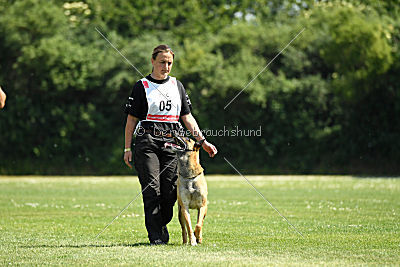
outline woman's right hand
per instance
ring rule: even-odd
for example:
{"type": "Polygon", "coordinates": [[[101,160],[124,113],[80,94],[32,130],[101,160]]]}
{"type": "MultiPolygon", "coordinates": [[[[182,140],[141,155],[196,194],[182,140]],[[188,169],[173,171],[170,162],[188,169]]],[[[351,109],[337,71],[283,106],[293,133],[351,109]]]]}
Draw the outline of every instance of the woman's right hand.
{"type": "Polygon", "coordinates": [[[127,151],[125,152],[124,153],[124,161],[127,166],[132,169],[132,164],[131,166],[132,158],[132,151],[127,151]]]}

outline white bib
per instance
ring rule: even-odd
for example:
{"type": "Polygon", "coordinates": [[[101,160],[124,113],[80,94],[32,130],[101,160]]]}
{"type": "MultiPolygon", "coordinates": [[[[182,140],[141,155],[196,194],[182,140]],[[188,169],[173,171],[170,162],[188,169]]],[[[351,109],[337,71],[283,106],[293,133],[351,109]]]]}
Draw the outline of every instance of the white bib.
{"type": "Polygon", "coordinates": [[[148,104],[148,112],[145,121],[164,122],[175,123],[179,121],[179,117],[181,110],[181,98],[175,77],[170,77],[168,82],[161,84],[153,83],[145,78],[141,79],[143,85],[145,90],[148,104]]]}

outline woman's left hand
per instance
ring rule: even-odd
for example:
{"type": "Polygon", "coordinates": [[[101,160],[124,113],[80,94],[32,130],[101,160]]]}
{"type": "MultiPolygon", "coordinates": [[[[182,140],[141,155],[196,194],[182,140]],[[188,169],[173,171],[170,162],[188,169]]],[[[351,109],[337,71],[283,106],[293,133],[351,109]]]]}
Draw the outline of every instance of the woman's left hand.
{"type": "Polygon", "coordinates": [[[202,144],[203,149],[208,153],[210,157],[214,157],[218,152],[216,147],[212,144],[207,141],[203,141],[205,142],[202,144]]]}

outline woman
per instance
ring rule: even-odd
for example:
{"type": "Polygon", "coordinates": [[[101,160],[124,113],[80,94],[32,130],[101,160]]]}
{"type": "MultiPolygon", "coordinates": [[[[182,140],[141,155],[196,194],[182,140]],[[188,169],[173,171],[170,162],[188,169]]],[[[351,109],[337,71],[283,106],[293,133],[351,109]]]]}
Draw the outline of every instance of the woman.
{"type": "Polygon", "coordinates": [[[169,237],[166,225],[170,222],[173,216],[173,207],[177,198],[176,186],[177,176],[177,162],[175,153],[164,147],[165,142],[173,142],[172,133],[181,130],[180,119],[197,141],[201,141],[203,149],[213,158],[217,152],[216,147],[205,140],[194,118],[191,114],[191,104],[183,86],[176,78],[169,76],[173,64],[174,54],[168,45],[160,45],[153,49],[151,61],[153,68],[151,74],[140,80],[135,84],[131,95],[128,99],[125,109],[127,116],[125,131],[125,139],[124,160],[127,166],[131,167],[132,157],[131,144],[134,131],[137,127],[137,134],[134,153],[134,162],[142,189],[145,215],[145,223],[151,245],[168,244],[169,237]]]}

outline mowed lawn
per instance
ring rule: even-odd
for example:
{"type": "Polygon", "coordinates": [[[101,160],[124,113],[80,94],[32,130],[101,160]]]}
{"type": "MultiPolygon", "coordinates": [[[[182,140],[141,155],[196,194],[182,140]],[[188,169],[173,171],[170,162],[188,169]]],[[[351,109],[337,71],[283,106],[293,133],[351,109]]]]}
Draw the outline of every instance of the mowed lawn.
{"type": "MultiPolygon", "coordinates": [[[[169,245],[153,247],[148,245],[147,236],[144,225],[143,206],[141,196],[96,240],[95,236],[141,191],[136,177],[4,177],[0,178],[0,265],[18,264],[29,265],[55,264],[60,265],[118,265],[179,266],[193,265],[197,266],[286,265],[383,265],[400,265],[400,179],[378,178],[365,178],[346,176],[246,176],[263,195],[303,233],[303,238],[291,228],[267,202],[240,176],[207,176],[209,191],[209,208],[204,227],[204,243],[196,247],[181,246],[181,234],[177,215],[168,226],[171,236],[169,245]]],[[[196,217],[192,210],[192,220],[196,217]]]]}

